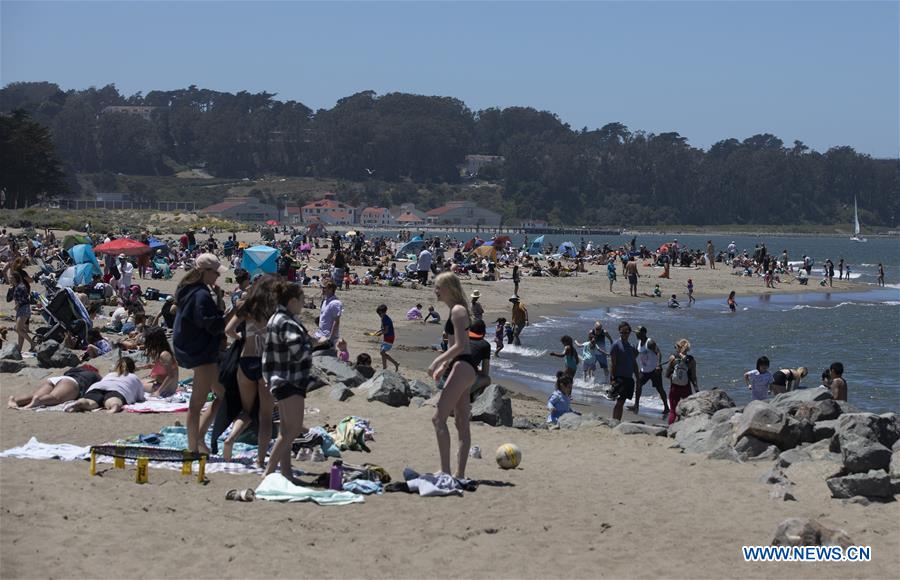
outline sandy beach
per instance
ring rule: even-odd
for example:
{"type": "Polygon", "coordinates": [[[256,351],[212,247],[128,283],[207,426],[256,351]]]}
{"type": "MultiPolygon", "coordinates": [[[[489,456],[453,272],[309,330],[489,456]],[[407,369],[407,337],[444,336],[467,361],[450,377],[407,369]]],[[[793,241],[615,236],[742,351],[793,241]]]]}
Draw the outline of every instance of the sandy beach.
{"type": "MultiPolygon", "coordinates": [[[[470,460],[468,477],[489,482],[462,497],[427,498],[399,493],[367,497],[364,504],[336,507],[266,502],[241,503],[225,501],[226,490],[257,486],[259,475],[213,473],[204,486],[173,471],[151,468],[149,485],[135,485],[133,467],[121,472],[104,463],[99,477],[89,477],[87,463],[0,458],[0,575],[4,578],[86,577],[347,577],[411,578],[782,577],[892,577],[900,567],[900,504],[894,502],[864,506],[832,499],[819,463],[803,463],[789,468],[797,502],[774,501],[758,477],[772,467],[771,461],[738,463],[679,452],[668,438],[618,434],[604,426],[573,430],[520,430],[473,423],[473,443],[484,451],[484,458],[470,460]],[[770,544],[777,524],[789,517],[815,518],[845,530],[854,544],[872,546],[871,563],[745,563],[740,546],[770,544]],[[524,459],[518,469],[502,471],[493,460],[493,450],[507,441],[520,446],[524,459]]],[[[307,424],[336,423],[349,414],[369,418],[377,433],[370,454],[347,452],[346,461],[381,465],[397,480],[406,466],[421,472],[438,470],[437,450],[431,420],[433,406],[394,408],[366,401],[362,392],[343,403],[331,399],[326,388],[309,394],[307,424]]],[[[378,329],[377,304],[387,304],[397,329],[396,357],[406,378],[424,380],[440,328],[404,320],[406,311],[417,303],[436,305],[431,288],[354,287],[337,295],[345,304],[340,333],[348,340],[351,357],[367,351],[378,368],[378,340],[363,333],[378,329]]],[[[99,444],[184,421],[185,413],[156,415],[17,411],[0,409],[0,450],[22,445],[32,436],[45,443],[99,444]]],[[[622,276],[610,295],[604,270],[594,267],[572,278],[523,278],[519,293],[533,321],[572,308],[618,305],[649,298],[630,298],[622,276]]],[[[782,284],[776,291],[765,289],[760,279],[732,276],[728,267],[715,270],[671,268],[671,279],[658,279],[661,269],[641,268],[640,292],[648,292],[659,281],[663,296],[683,292],[688,278],[693,278],[698,298],[724,298],[731,289],[740,297],[773,292],[820,292],[819,285],[782,284]]],[[[481,292],[486,321],[508,315],[513,285],[506,269],[500,282],[463,281],[464,290],[481,292]]],[[[3,399],[32,391],[40,375],[0,375],[3,399]]],[[[544,402],[519,394],[512,395],[513,415],[544,420],[544,402]]],[[[182,271],[172,281],[135,280],[145,286],[172,293],[182,271]]],[[[328,463],[294,462],[294,466],[314,475],[326,471],[328,463]]],[[[867,286],[836,281],[834,291],[862,290],[867,286]]],[[[254,234],[240,234],[239,240],[256,241],[254,234]]],[[[158,312],[159,303],[150,304],[148,314],[158,312]]],[[[317,311],[306,311],[311,326],[317,311]]],[[[317,288],[307,293],[318,302],[317,288]]],[[[0,315],[11,314],[4,302],[0,315]]]]}

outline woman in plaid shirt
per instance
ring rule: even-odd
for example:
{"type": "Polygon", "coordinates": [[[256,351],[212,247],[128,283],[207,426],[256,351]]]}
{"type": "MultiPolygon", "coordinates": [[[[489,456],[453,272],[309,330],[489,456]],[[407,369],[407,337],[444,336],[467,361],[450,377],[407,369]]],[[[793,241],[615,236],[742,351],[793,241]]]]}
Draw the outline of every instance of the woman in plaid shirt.
{"type": "Polygon", "coordinates": [[[303,307],[303,292],[299,285],[280,280],[273,287],[277,305],[276,311],[268,321],[265,347],[262,358],[263,374],[278,405],[281,422],[280,429],[264,475],[272,474],[280,464],[280,472],[288,479],[294,482],[291,465],[292,442],[304,431],[303,422],[306,391],[310,376],[312,347],[307,331],[297,318],[303,307]]]}

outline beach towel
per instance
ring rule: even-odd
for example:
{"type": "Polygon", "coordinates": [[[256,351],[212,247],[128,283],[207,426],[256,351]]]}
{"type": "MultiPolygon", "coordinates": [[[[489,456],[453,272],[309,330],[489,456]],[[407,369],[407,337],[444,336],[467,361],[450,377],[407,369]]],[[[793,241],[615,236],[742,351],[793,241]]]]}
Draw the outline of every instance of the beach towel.
{"type": "Polygon", "coordinates": [[[24,459],[56,459],[66,461],[82,460],[90,457],[90,447],[84,447],[68,444],[48,444],[39,442],[34,436],[24,445],[19,447],[15,447],[0,453],[0,457],[8,457],[24,459]]]}
{"type": "Polygon", "coordinates": [[[459,484],[453,477],[446,473],[430,474],[421,474],[418,478],[406,480],[406,484],[411,492],[418,492],[421,497],[432,497],[454,495],[463,495],[463,491],[459,484]]]}
{"type": "Polygon", "coordinates": [[[349,492],[365,495],[376,494],[381,495],[383,491],[381,482],[369,481],[367,480],[357,479],[343,483],[343,490],[349,492]]]}
{"type": "Polygon", "coordinates": [[[362,495],[357,494],[346,491],[324,490],[318,490],[295,485],[279,473],[272,473],[265,477],[255,491],[257,498],[269,501],[300,502],[311,501],[319,505],[347,505],[353,503],[365,503],[362,495]]]}
{"type": "Polygon", "coordinates": [[[123,411],[131,413],[168,413],[187,412],[189,406],[187,402],[169,401],[162,399],[155,398],[149,399],[143,402],[124,406],[123,411]]]}

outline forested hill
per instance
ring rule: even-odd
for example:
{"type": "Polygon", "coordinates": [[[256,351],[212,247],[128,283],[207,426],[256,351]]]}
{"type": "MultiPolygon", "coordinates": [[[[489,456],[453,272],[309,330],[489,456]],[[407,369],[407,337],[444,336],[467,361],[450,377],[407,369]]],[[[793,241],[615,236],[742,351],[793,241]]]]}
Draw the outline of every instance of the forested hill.
{"type": "Polygon", "coordinates": [[[22,111],[49,130],[66,174],[103,172],[160,175],[191,167],[203,167],[216,177],[306,176],[377,182],[400,191],[417,191],[401,184],[453,184],[467,180],[459,172],[467,154],[501,156],[505,159],[480,168],[476,179],[494,181],[504,193],[486,204],[502,212],[507,219],[530,217],[571,224],[727,224],[848,223],[854,196],[858,197],[862,221],[867,224],[895,227],[900,196],[900,159],[878,160],[841,145],[819,153],[796,141],[789,145],[770,133],[721,140],[705,151],[691,146],[687,138],[675,132],[653,134],[611,122],[595,130],[573,129],[550,112],[521,107],[472,111],[460,99],[395,93],[379,96],[369,90],[341,99],[333,108],[314,111],[297,101],[279,101],[272,93],[226,93],[194,87],[124,96],[113,85],[83,90],[61,90],[55,83],[13,83],[0,90],[0,112],[22,111]],[[141,111],[108,107],[153,107],[141,111]]]}

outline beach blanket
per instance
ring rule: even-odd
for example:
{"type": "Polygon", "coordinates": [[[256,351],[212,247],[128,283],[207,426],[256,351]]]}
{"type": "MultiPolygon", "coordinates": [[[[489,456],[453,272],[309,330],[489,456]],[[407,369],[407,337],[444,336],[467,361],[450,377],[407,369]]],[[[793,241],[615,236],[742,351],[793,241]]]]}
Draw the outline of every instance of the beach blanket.
{"type": "Polygon", "coordinates": [[[125,412],[134,413],[170,413],[187,412],[189,406],[187,402],[181,402],[169,401],[165,399],[149,398],[146,401],[124,406],[123,408],[125,412]]]}
{"type": "Polygon", "coordinates": [[[346,491],[324,490],[319,490],[295,485],[279,473],[272,473],[265,477],[255,491],[257,498],[269,501],[300,502],[311,501],[319,505],[347,505],[353,503],[364,503],[364,496],[346,491]]]}

